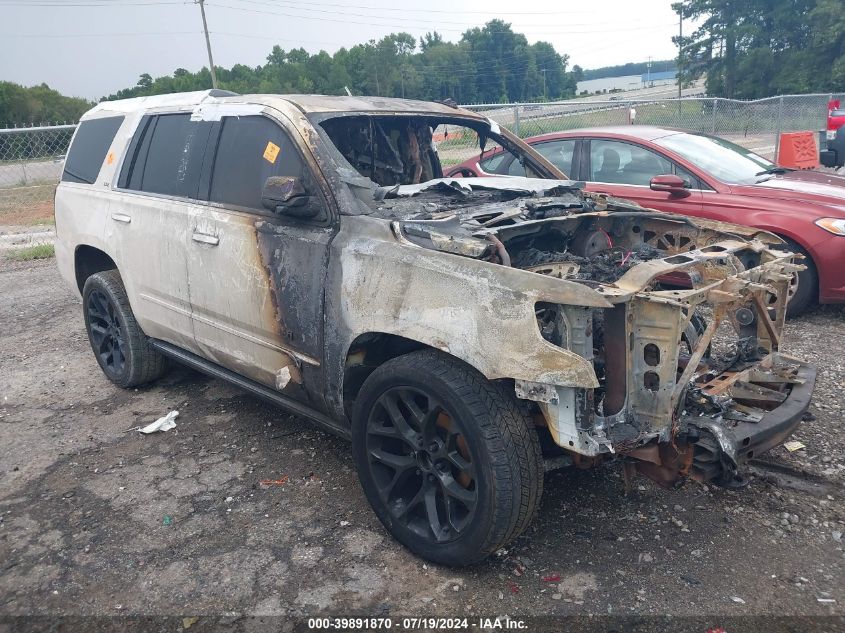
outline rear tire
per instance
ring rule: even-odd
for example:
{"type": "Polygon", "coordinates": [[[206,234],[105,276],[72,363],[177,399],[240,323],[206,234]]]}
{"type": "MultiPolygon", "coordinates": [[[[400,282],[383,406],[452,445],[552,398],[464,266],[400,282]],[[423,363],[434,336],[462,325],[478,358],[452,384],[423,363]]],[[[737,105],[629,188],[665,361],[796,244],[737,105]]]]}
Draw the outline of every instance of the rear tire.
{"type": "Polygon", "coordinates": [[[159,378],[167,369],[167,359],[154,349],[134,317],[123,283],[117,270],[109,270],[92,274],[86,281],[83,288],[83,311],[88,338],[97,361],[107,378],[122,388],[138,386],[159,378]]]}
{"type": "Polygon", "coordinates": [[[362,487],[379,520],[398,541],[419,556],[439,564],[461,566],[478,562],[518,536],[530,523],[541,500],[544,470],[539,440],[530,418],[521,411],[514,395],[488,380],[473,368],[440,352],[425,350],[394,358],[377,368],[363,384],[355,404],[352,429],[353,453],[362,487]]]}

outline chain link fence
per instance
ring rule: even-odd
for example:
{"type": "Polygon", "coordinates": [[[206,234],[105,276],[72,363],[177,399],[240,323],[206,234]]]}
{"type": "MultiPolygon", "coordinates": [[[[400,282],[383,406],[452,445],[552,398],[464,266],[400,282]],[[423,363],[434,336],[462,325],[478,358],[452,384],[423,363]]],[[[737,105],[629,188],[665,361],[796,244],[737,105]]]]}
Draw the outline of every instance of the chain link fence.
{"type": "Polygon", "coordinates": [[[546,103],[469,105],[464,107],[485,115],[523,138],[554,132],[593,127],[629,125],[651,125],[713,134],[736,143],[772,160],[776,159],[778,139],[782,132],[811,130],[818,133],[826,128],[828,101],[833,98],[845,98],[845,94],[810,94],[806,95],[787,95],[752,101],[744,101],[699,97],[676,99],[628,100],[621,98],[606,100],[582,100],[546,103]]]}
{"type": "MultiPolygon", "coordinates": [[[[832,98],[845,98],[845,94],[811,94],[776,97],[754,101],[739,101],[716,98],[700,98],[633,100],[618,99],[595,100],[591,98],[560,102],[515,104],[484,104],[463,106],[488,117],[524,138],[558,131],[614,125],[653,125],[710,133],[730,140],[770,159],[776,159],[778,137],[781,132],[810,130],[818,132],[826,128],[827,102],[832,98]]],[[[30,225],[52,221],[54,191],[61,174],[63,160],[74,131],[74,124],[23,128],[0,129],[0,225],[30,225]]],[[[457,164],[477,154],[478,147],[476,135],[447,135],[438,139],[438,150],[445,165],[457,164]]]]}
{"type": "Polygon", "coordinates": [[[60,125],[6,129],[0,129],[0,225],[30,225],[52,222],[54,190],[62,171],[63,160],[76,125],[60,125]]]}

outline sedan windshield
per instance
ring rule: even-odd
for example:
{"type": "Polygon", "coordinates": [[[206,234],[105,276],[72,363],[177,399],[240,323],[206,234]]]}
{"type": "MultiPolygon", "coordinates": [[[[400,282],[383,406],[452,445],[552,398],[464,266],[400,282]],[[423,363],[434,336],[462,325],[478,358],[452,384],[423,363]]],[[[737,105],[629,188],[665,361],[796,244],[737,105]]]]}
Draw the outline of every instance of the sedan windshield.
{"type": "Polygon", "coordinates": [[[731,184],[751,184],[759,181],[764,174],[771,172],[777,166],[766,159],[742,147],[725,140],[703,134],[687,133],[677,133],[653,141],[662,147],[675,152],[719,180],[731,184]]]}

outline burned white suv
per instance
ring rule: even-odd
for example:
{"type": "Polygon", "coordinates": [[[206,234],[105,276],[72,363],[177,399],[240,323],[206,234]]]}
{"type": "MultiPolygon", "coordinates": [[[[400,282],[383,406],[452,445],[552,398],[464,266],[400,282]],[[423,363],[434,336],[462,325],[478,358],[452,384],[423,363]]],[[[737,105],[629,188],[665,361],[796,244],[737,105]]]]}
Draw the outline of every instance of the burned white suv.
{"type": "Polygon", "coordinates": [[[585,467],[619,456],[629,476],[636,470],[669,486],[686,475],[731,486],[743,461],[785,440],[799,423],[812,393],[816,370],[779,352],[790,278],[801,266],[768,232],[649,211],[629,202],[585,193],[542,156],[488,118],[447,105],[390,99],[312,96],[243,96],[213,91],[100,103],[85,115],[72,142],[56,196],[57,260],[63,276],[82,296],[85,322],[95,357],[109,380],[126,388],[159,378],[169,358],[236,384],[352,440],[352,451],[366,496],[388,531],[414,552],[439,563],[461,565],[479,561],[523,532],[539,504],[545,470],[569,464],[585,467]],[[443,179],[442,167],[499,147],[514,155],[530,177],[443,179]]]}

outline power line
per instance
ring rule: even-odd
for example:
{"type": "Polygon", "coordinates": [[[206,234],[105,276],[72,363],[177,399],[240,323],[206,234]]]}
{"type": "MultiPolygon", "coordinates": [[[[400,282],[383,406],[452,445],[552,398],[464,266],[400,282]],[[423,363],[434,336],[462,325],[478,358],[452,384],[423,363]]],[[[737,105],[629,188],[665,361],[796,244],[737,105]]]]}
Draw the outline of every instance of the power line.
{"type": "MultiPolygon", "coordinates": [[[[385,23],[364,22],[342,18],[331,18],[301,15],[283,12],[271,11],[220,4],[215,2],[208,5],[237,11],[319,21],[335,22],[346,24],[356,24],[405,29],[408,25],[385,23]]],[[[624,32],[650,30],[667,27],[666,23],[647,27],[628,27],[617,29],[601,28],[602,34],[616,32],[624,32]]],[[[582,34],[594,34],[596,29],[581,31],[557,31],[537,32],[533,34],[567,35],[582,34]]],[[[462,28],[441,28],[442,31],[462,32],[479,25],[473,25],[462,28]]],[[[410,22],[416,23],[426,22],[434,24],[444,24],[440,21],[417,20],[408,18],[410,22]]],[[[340,15],[352,15],[358,17],[374,18],[370,15],[330,12],[340,15]]],[[[512,31],[487,31],[492,34],[505,33],[518,33],[512,31]]],[[[519,25],[520,30],[528,25],[519,25]]],[[[400,20],[403,18],[385,18],[400,20]]],[[[673,21],[669,26],[675,26],[673,21]]]]}
{"type": "Polygon", "coordinates": [[[90,7],[117,7],[140,6],[169,5],[184,5],[190,3],[186,0],[179,1],[167,0],[160,0],[156,1],[149,1],[118,3],[116,2],[78,2],[68,3],[46,2],[4,2],[0,1],[0,6],[5,7],[9,6],[30,7],[45,7],[58,8],[67,7],[71,8],[90,7]]]}
{"type": "Polygon", "coordinates": [[[177,32],[135,32],[113,33],[93,33],[71,34],[20,34],[16,33],[0,34],[0,37],[31,39],[44,38],[48,39],[55,38],[96,37],[116,37],[139,36],[160,36],[183,35],[202,35],[203,31],[181,31],[177,32]]]}
{"type": "MultiPolygon", "coordinates": [[[[433,13],[441,13],[454,15],[455,10],[418,9],[392,6],[393,7],[380,7],[361,5],[351,5],[335,3],[312,2],[293,0],[277,0],[276,2],[263,0],[232,0],[244,3],[275,7],[286,9],[295,8],[304,5],[322,7],[336,7],[344,9],[352,9],[382,11],[396,11],[404,13],[415,12],[428,14],[433,13]]],[[[580,11],[576,12],[562,11],[535,12],[491,11],[470,11],[460,10],[460,13],[477,14],[488,16],[494,13],[498,15],[536,15],[540,16],[557,15],[580,15],[593,13],[593,11],[580,11]]],[[[646,19],[629,20],[619,23],[644,22],[651,21],[646,19]]],[[[570,25],[574,26],[594,26],[594,23],[581,23],[570,25]]],[[[348,14],[346,11],[332,13],[348,14]]],[[[419,21],[414,18],[407,18],[412,21],[419,21]]],[[[609,22],[602,22],[603,26],[609,22]]]]}

